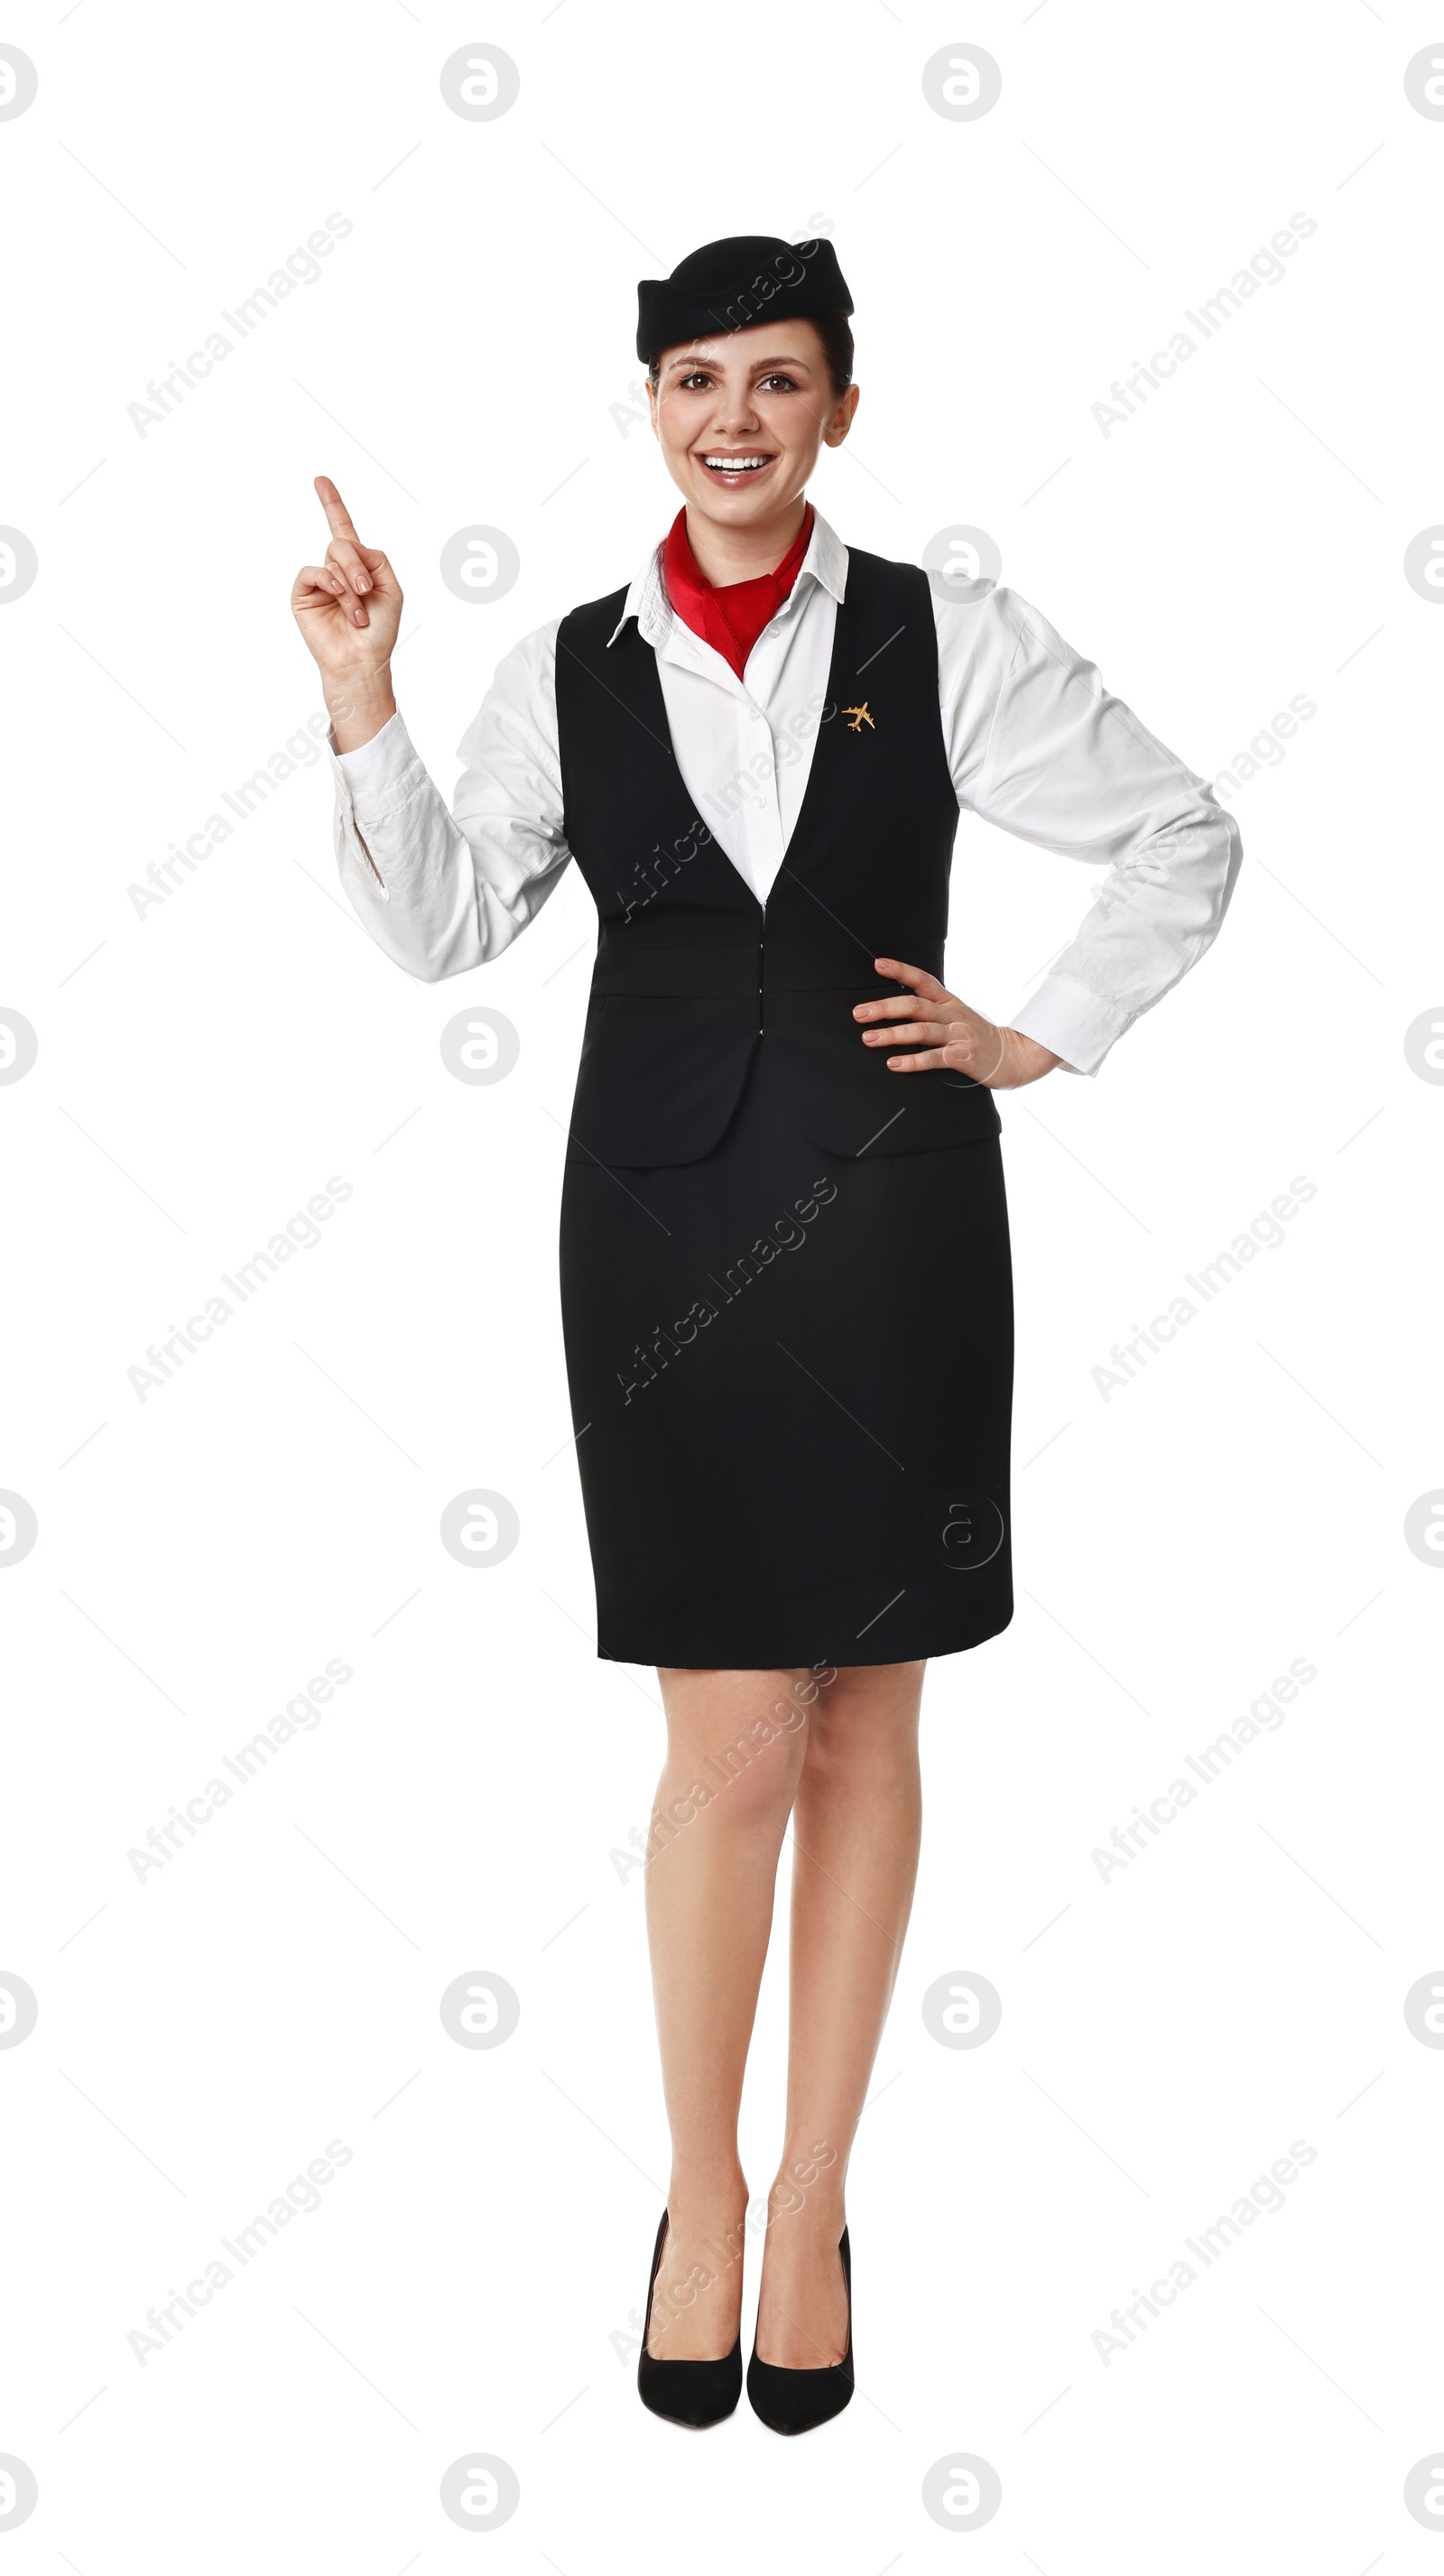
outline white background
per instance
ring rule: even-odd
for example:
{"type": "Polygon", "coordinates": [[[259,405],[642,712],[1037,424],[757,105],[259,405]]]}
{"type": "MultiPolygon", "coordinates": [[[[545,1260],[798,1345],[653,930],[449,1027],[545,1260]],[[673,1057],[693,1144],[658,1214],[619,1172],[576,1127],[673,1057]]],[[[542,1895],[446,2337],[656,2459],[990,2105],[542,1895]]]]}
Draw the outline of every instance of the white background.
{"type": "MultiPolygon", "coordinates": [[[[1404,1030],[1439,1001],[1437,801],[1427,778],[1444,620],[1403,578],[1405,545],[1443,517],[1435,357],[1441,126],[1408,104],[1403,67],[1441,31],[1425,9],[1319,5],[731,8],[255,5],[243,13],[82,3],[9,12],[40,93],[0,134],[9,374],[1,515],[37,548],[39,577],[1,612],[11,861],[3,993],[40,1035],[34,1071],[5,1091],[9,1401],[0,1475],[38,1514],[38,1544],[4,1572],[7,1860],[0,1962],[40,1999],[34,2034],[0,2058],[8,2150],[3,2450],[30,2465],[40,2503],[0,2548],[18,2570],[618,2568],[1039,2569],[1434,2568],[1403,2480],[1444,2434],[1437,2189],[1444,2059],[1405,2028],[1404,1993],[1441,1965],[1433,1571],[1404,1544],[1405,1511],[1444,1479],[1435,1402],[1437,1090],[1407,1067],[1404,1030]],[[725,231],[832,232],[856,300],[860,415],[814,492],[844,539],[910,561],[948,524],[989,530],[1014,582],[1205,777],[1302,693],[1318,712],[1236,799],[1246,865],[1218,947],[1088,1082],[1061,1075],[1002,1103],[1019,1300],[1013,1627],[929,1675],[920,1896],[851,2174],[858,2400],[832,2429],[779,2444],[743,2409],[704,2443],[643,2413],[634,2337],[667,2164],[637,1874],[609,1858],[647,1818],[663,1735],[654,1674],[598,1663],[557,1315],[555,1219],[593,916],[578,876],[485,975],[415,986],[373,949],[339,898],[319,759],[143,916],[127,892],[321,706],[286,595],[325,537],[310,477],[329,471],[407,590],[397,691],[439,780],[504,648],[547,617],[625,581],[676,502],[630,402],[636,282],[725,231]],[[333,1657],[354,1668],[321,1720],[143,1884],[126,1856],[333,1657]],[[142,1403],[126,1372],[335,1174],[353,1195],[248,1305],[142,1403]],[[1089,1855],[1299,1657],[1317,1677],[1199,1801],[1106,1884],[1089,1855]],[[1136,416],[1104,438],[1090,408],[1299,211],[1317,232],[1136,416]],[[352,2160],[272,2245],[141,2366],[126,2338],[334,2138],[352,2160]],[[335,210],[353,224],[331,258],[144,437],[126,409],[335,210]],[[1301,1174],[1317,1194],[1176,1341],[1105,1402],[1091,1372],[1301,1174]],[[1106,2366],[1091,2338],[1298,2139],[1316,2160],[1197,2283],[1106,2366]],[[523,1041],[509,1080],[468,1089],[444,1069],[439,1032],[472,999],[504,1009],[523,1041]],[[473,1485],[510,1497],[523,1535],[504,1566],[465,1571],[439,1545],[442,1507],[473,1485]],[[438,577],[447,537],[479,521],[512,535],[523,570],[504,601],[464,604],[438,577]],[[473,39],[504,46],[522,74],[509,114],[471,124],[443,102],[440,65],[473,39]],[[472,2443],[516,2470],[521,2507],[492,2535],[448,2520],[437,2489],[472,2443]],[[978,2051],[939,2047],[919,2008],[938,1977],[976,1971],[1002,1994],[1002,2028],[978,2051]],[[926,2471],[965,2452],[996,2467],[1004,2502],[985,2530],[941,2530],[921,2502],[926,2471]],[[973,124],[933,112],[921,68],[955,38],[994,53],[1003,96],[973,124]],[[472,1969],[517,1989],[520,2027],[495,2051],[455,2046],[437,2004],[472,1969]]],[[[967,822],[957,844],[950,982],[1005,1017],[1082,913],[1092,877],[967,822]]],[[[764,2187],[781,2133],[782,1945],[770,1962],[744,2115],[747,2171],[764,2187]]]]}

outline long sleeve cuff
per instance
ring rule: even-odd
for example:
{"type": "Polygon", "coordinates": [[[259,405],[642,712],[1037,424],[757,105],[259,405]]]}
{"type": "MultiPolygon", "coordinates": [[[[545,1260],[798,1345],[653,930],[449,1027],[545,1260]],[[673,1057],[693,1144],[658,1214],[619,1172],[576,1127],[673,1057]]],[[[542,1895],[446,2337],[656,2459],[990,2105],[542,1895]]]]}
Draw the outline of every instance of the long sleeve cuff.
{"type": "Polygon", "coordinates": [[[1067,975],[1056,973],[1046,976],[1008,1024],[1058,1055],[1063,1068],[1080,1074],[1095,1075],[1111,1047],[1130,1025],[1134,1014],[1104,1000],[1067,975]]]}
{"type": "Polygon", "coordinates": [[[359,820],[376,822],[397,809],[427,776],[398,709],[375,736],[354,750],[342,753],[336,748],[334,726],[328,730],[327,742],[341,799],[359,820]]]}
{"type": "Polygon", "coordinates": [[[369,926],[376,918],[374,906],[387,907],[390,893],[366,838],[402,805],[426,776],[398,711],[365,745],[343,754],[336,747],[334,726],[328,728],[325,744],[335,792],[335,847],[342,883],[363,922],[369,926]]]}

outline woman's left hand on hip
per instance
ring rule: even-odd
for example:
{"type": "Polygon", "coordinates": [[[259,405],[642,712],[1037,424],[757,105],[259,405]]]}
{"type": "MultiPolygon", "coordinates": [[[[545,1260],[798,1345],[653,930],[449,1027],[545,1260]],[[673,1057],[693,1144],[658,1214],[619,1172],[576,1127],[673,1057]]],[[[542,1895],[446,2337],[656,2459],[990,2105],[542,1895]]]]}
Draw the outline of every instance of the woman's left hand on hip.
{"type": "Polygon", "coordinates": [[[908,1044],[918,1052],[888,1057],[888,1069],[906,1074],[945,1068],[966,1075],[987,1089],[1015,1088],[1040,1078],[1061,1061],[1057,1055],[1021,1032],[993,1024],[944,987],[934,975],[894,958],[877,958],[875,972],[910,988],[903,996],[867,1002],[855,1006],[853,1017],[864,1025],[860,1035],[868,1047],[908,1044]]]}

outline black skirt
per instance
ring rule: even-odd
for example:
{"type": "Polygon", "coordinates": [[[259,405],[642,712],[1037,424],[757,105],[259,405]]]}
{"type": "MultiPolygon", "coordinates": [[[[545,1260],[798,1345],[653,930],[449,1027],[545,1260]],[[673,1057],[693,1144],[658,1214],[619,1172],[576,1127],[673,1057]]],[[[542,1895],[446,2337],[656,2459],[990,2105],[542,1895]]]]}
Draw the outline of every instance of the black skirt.
{"type": "Polygon", "coordinates": [[[651,1169],[567,1163],[560,1224],[562,1310],[576,1444],[596,1587],[599,1656],[634,1663],[740,1669],[890,1663],[966,1650],[1002,1630],[1012,1617],[1008,1470],[1013,1342],[1010,1252],[1001,1154],[996,1136],[930,1152],[841,1159],[812,1143],[795,1121],[769,1049],[762,1043],[723,1139],[701,1160],[651,1169]]]}

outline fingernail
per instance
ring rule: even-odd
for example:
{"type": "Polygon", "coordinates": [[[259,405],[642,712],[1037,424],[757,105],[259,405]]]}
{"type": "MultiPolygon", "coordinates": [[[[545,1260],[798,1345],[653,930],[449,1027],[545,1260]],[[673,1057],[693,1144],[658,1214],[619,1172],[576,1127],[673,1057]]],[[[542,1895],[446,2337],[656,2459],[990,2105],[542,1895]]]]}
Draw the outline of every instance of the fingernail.
{"type": "Polygon", "coordinates": [[[367,623],[366,611],[358,606],[353,611],[354,622],[362,627],[367,623]]]}
{"type": "Polygon", "coordinates": [[[355,587],[358,593],[363,593],[370,588],[369,576],[359,573],[353,576],[355,587]]]}

